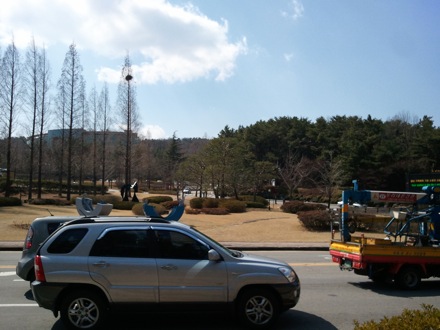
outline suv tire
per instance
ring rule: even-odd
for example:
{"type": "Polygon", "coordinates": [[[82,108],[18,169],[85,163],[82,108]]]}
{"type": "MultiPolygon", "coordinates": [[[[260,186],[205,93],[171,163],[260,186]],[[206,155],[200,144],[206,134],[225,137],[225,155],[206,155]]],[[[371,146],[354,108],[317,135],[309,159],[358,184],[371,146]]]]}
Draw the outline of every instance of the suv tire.
{"type": "Polygon", "coordinates": [[[262,288],[255,288],[244,291],[240,296],[238,302],[238,308],[237,313],[240,320],[245,327],[256,329],[267,329],[271,327],[278,317],[279,311],[278,301],[275,296],[270,290],[262,288]]]}
{"type": "Polygon", "coordinates": [[[61,319],[66,328],[71,329],[98,329],[102,326],[107,316],[107,305],[100,295],[94,292],[90,292],[83,290],[78,291],[67,294],[62,301],[60,308],[61,319]]]}

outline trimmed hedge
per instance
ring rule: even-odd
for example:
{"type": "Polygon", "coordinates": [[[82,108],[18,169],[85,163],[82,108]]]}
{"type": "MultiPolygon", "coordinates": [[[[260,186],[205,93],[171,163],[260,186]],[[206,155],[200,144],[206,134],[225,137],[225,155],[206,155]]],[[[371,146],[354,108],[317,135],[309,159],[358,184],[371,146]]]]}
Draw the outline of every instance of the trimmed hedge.
{"type": "Polygon", "coordinates": [[[286,202],[280,207],[283,212],[297,214],[302,211],[324,210],[325,210],[326,206],[322,204],[314,203],[306,203],[302,201],[294,200],[296,201],[292,201],[286,202]]]}
{"type": "Polygon", "coordinates": [[[253,202],[247,201],[246,203],[246,207],[249,208],[267,208],[268,206],[258,202],[253,202]]]}
{"type": "Polygon", "coordinates": [[[440,309],[433,307],[432,305],[422,304],[422,310],[414,310],[404,309],[401,315],[389,317],[385,317],[378,322],[372,321],[363,322],[362,324],[355,320],[354,323],[354,330],[365,330],[388,329],[411,330],[421,330],[440,329],[440,309]]]}
{"type": "MultiPolygon", "coordinates": [[[[146,215],[144,213],[143,207],[144,203],[136,203],[132,208],[133,215],[142,216],[146,215]]],[[[150,205],[154,207],[156,211],[159,215],[166,214],[168,213],[167,209],[162,205],[161,204],[157,204],[151,203],[150,205]]]]}
{"type": "Polygon", "coordinates": [[[173,201],[173,198],[170,196],[153,196],[149,197],[143,198],[142,202],[146,202],[150,204],[160,204],[165,202],[169,202],[173,201]]]}
{"type": "Polygon", "coordinates": [[[190,208],[195,211],[186,210],[186,213],[191,214],[197,214],[196,210],[200,210],[200,212],[208,214],[208,210],[214,210],[209,212],[209,214],[219,214],[237,213],[241,213],[246,211],[246,202],[233,199],[226,199],[204,198],[194,198],[190,200],[190,208]],[[221,210],[215,211],[217,209],[226,209],[227,213],[221,210]]]}
{"type": "Polygon", "coordinates": [[[72,204],[72,202],[71,200],[69,201],[65,199],[32,199],[28,201],[29,204],[38,205],[52,205],[63,206],[67,206],[72,204]]]}
{"type": "Polygon", "coordinates": [[[0,207],[11,206],[22,206],[22,203],[20,199],[16,197],[0,197],[0,207]]]}
{"type": "Polygon", "coordinates": [[[230,213],[226,208],[219,207],[217,208],[202,208],[200,212],[208,215],[226,215],[230,213]]]}
{"type": "MultiPolygon", "coordinates": [[[[269,205],[269,201],[263,197],[261,196],[245,195],[241,195],[240,197],[239,195],[239,200],[241,200],[247,202],[248,205],[251,204],[255,203],[262,204],[263,206],[263,208],[268,206],[269,205]]],[[[247,206],[250,207],[255,207],[257,206],[247,206]]]]}
{"type": "MultiPolygon", "coordinates": [[[[113,204],[113,209],[124,210],[132,210],[135,205],[140,203],[129,201],[119,201],[113,204]]],[[[141,202],[140,204],[142,204],[141,202]]]]}
{"type": "Polygon", "coordinates": [[[246,204],[245,202],[232,199],[225,199],[220,201],[220,207],[224,208],[229,211],[227,212],[234,213],[241,213],[246,212],[246,204]]]}
{"type": "Polygon", "coordinates": [[[112,204],[114,204],[122,201],[122,197],[113,195],[97,195],[93,196],[87,196],[87,197],[92,199],[93,204],[102,203],[102,202],[112,204]]]}

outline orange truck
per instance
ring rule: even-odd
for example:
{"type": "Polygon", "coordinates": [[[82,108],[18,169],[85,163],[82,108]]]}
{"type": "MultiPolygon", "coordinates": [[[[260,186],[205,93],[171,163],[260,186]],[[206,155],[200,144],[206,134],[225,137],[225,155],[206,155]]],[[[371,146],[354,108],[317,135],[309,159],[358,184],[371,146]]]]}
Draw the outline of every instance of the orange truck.
{"type": "Polygon", "coordinates": [[[341,270],[354,271],[355,274],[367,276],[374,281],[388,281],[393,282],[403,289],[412,290],[419,288],[422,278],[440,277],[440,187],[430,186],[424,187],[421,193],[376,191],[358,191],[356,181],[353,190],[347,190],[343,192],[342,216],[340,220],[341,239],[332,238],[329,249],[333,262],[337,263],[341,270]],[[404,210],[400,209],[393,212],[393,216],[384,229],[385,238],[371,238],[363,236],[352,236],[349,225],[348,206],[352,202],[366,203],[371,201],[376,202],[390,202],[411,205],[404,210]]]}

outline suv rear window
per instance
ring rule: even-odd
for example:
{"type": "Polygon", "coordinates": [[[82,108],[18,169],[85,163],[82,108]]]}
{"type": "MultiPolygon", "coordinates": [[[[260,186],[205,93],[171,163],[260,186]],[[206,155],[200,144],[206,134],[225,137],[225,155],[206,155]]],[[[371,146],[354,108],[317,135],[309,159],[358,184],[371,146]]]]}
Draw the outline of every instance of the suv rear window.
{"type": "Polygon", "coordinates": [[[49,253],[58,254],[63,254],[70,253],[79,243],[83,239],[86,234],[88,230],[87,228],[79,228],[77,229],[73,229],[67,230],[60,234],[50,245],[47,250],[49,253]]]}
{"type": "Polygon", "coordinates": [[[54,222],[52,223],[48,223],[47,228],[48,233],[49,235],[53,233],[59,226],[60,228],[61,222],[54,222]]]}

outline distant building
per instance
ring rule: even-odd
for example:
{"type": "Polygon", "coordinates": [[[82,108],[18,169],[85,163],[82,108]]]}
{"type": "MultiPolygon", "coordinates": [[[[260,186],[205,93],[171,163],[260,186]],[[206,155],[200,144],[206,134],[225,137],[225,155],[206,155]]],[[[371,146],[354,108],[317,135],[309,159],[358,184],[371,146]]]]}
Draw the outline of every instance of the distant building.
{"type": "MultiPolygon", "coordinates": [[[[106,131],[106,139],[107,143],[114,145],[123,144],[126,142],[126,132],[114,131],[106,131]]],[[[67,129],[54,129],[48,131],[44,138],[45,142],[49,145],[52,145],[53,142],[62,138],[64,130],[64,138],[67,138],[69,130],[67,129]]],[[[94,132],[81,129],[73,129],[73,135],[75,139],[80,138],[82,133],[84,134],[85,143],[92,143],[94,136],[94,132]]],[[[138,134],[133,132],[132,135],[133,142],[135,143],[139,142],[138,134]]],[[[98,140],[101,140],[104,133],[103,131],[96,132],[98,140]]]]}

